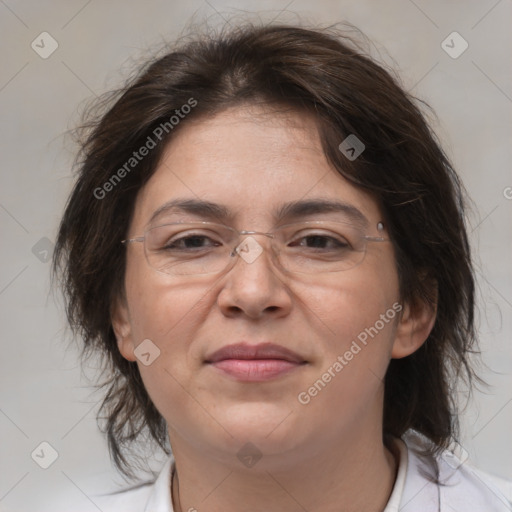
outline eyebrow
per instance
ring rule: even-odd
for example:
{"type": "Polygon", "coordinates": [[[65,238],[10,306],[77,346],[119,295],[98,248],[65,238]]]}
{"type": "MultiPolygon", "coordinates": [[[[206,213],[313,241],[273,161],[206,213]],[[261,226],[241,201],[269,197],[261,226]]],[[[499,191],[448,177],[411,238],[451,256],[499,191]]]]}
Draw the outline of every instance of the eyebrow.
{"type": "Polygon", "coordinates": [[[206,218],[212,220],[218,220],[225,221],[230,219],[233,217],[228,208],[222,205],[208,201],[184,198],[186,199],[175,199],[165,203],[156,210],[151,216],[147,225],[151,224],[160,217],[168,213],[187,213],[196,216],[206,218]]]}
{"type": "Polygon", "coordinates": [[[286,203],[279,208],[275,215],[276,220],[280,221],[304,217],[316,214],[335,213],[343,213],[348,219],[363,227],[367,227],[369,222],[365,215],[359,209],[352,205],[342,201],[327,199],[319,199],[298,200],[286,203]]]}
{"type": "MultiPolygon", "coordinates": [[[[299,200],[286,203],[282,205],[273,212],[274,220],[278,222],[292,220],[317,214],[336,213],[343,213],[349,220],[358,224],[362,227],[367,227],[369,222],[365,215],[356,207],[346,202],[334,200],[317,198],[318,199],[299,200]]],[[[206,219],[224,222],[232,221],[235,215],[229,208],[221,204],[203,200],[184,198],[169,201],[158,208],[151,216],[148,223],[149,226],[160,217],[166,214],[173,213],[185,213],[206,219]]]]}

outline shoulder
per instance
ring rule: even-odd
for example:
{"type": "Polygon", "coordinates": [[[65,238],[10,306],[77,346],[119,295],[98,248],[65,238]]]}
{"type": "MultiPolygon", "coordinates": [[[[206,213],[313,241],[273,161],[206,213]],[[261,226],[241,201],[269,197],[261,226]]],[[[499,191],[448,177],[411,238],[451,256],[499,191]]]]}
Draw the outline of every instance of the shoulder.
{"type": "Polygon", "coordinates": [[[404,512],[415,512],[420,509],[425,512],[442,512],[454,510],[477,512],[512,512],[512,505],[510,491],[510,483],[474,468],[469,462],[464,454],[456,454],[450,451],[444,451],[435,458],[422,455],[421,451],[427,448],[429,441],[415,432],[408,432],[403,439],[407,447],[408,457],[407,475],[400,510],[404,512]]]}

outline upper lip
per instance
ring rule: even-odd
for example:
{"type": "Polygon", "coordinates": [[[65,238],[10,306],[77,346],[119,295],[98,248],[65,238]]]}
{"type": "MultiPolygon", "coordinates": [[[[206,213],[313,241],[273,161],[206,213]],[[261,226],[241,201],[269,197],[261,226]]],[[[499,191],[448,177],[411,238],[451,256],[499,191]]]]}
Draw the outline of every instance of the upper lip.
{"type": "Polygon", "coordinates": [[[228,359],[249,360],[268,359],[277,359],[284,360],[296,363],[304,363],[305,361],[301,356],[287,348],[271,343],[264,343],[253,345],[244,342],[225,346],[209,355],[206,359],[206,363],[213,363],[228,359]]]}

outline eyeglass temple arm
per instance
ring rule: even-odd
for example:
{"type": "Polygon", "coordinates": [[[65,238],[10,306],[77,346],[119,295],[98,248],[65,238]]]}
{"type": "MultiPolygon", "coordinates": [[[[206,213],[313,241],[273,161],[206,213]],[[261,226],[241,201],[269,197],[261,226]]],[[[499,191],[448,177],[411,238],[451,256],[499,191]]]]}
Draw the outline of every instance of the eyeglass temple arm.
{"type": "Polygon", "coordinates": [[[144,241],[144,237],[142,236],[133,238],[130,239],[126,239],[121,241],[122,244],[127,244],[133,242],[142,242],[144,241]]]}

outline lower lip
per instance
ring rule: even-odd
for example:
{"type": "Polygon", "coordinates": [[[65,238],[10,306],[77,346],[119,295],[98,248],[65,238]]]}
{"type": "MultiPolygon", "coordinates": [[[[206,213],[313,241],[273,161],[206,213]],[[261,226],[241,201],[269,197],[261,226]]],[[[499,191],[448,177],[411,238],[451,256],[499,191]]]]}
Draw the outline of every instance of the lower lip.
{"type": "Polygon", "coordinates": [[[234,378],[238,380],[253,382],[260,382],[269,380],[285,374],[301,366],[300,364],[284,360],[274,359],[242,360],[238,359],[226,359],[211,364],[211,365],[234,378]]]}

